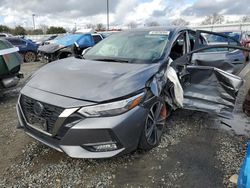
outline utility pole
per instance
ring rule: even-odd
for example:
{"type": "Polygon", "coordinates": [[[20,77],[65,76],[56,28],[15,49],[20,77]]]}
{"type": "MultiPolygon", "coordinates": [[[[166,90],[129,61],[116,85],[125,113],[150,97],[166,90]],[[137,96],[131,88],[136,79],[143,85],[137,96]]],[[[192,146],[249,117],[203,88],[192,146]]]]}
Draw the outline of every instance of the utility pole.
{"type": "Polygon", "coordinates": [[[33,28],[35,31],[35,14],[32,14],[33,24],[33,28]]]}
{"type": "Polygon", "coordinates": [[[107,32],[109,29],[109,0],[107,0],[107,32]]]}

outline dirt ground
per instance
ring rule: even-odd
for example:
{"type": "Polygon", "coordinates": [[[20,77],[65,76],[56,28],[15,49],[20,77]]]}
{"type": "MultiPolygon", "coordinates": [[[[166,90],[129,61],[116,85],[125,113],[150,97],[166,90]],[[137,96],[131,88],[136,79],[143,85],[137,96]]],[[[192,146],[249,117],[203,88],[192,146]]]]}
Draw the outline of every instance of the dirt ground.
{"type": "Polygon", "coordinates": [[[0,171],[0,187],[193,187],[210,187],[214,188],[219,187],[235,187],[235,185],[229,183],[230,176],[238,173],[246,149],[245,144],[249,136],[250,124],[249,119],[242,113],[241,106],[242,102],[247,90],[250,86],[250,75],[247,75],[245,84],[243,88],[240,92],[236,107],[234,119],[226,122],[227,126],[221,123],[221,120],[202,113],[183,110],[179,110],[173,113],[167,122],[167,130],[164,134],[160,145],[149,152],[136,151],[132,153],[118,158],[97,160],[75,159],[70,158],[63,154],[43,145],[26,135],[22,130],[16,129],[17,121],[15,106],[20,88],[24,83],[25,79],[43,65],[38,62],[34,63],[24,64],[22,68],[25,77],[17,88],[6,93],[0,100],[0,171]]]}

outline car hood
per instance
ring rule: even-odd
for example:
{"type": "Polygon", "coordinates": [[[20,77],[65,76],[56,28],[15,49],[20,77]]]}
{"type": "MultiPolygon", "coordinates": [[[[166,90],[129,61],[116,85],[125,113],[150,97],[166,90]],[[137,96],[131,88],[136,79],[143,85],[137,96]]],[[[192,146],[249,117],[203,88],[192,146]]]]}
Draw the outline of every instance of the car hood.
{"type": "Polygon", "coordinates": [[[45,53],[53,53],[63,48],[65,48],[65,46],[53,43],[49,43],[51,44],[47,44],[45,45],[39,46],[38,51],[45,53]]]}
{"type": "Polygon", "coordinates": [[[70,97],[72,98],[97,102],[107,101],[125,96],[144,88],[146,83],[157,71],[159,67],[159,64],[135,64],[112,62],[108,62],[85,60],[73,58],[66,58],[47,65],[42,68],[33,75],[27,84],[27,86],[60,95],[70,97]]]}

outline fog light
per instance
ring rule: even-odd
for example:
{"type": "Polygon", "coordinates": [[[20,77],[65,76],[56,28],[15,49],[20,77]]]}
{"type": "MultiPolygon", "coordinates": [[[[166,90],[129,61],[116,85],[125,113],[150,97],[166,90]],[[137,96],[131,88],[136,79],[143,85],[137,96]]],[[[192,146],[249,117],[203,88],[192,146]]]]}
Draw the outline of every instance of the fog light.
{"type": "Polygon", "coordinates": [[[118,149],[117,145],[113,143],[111,144],[107,144],[101,145],[91,146],[93,147],[93,151],[94,150],[97,152],[101,152],[112,151],[118,149]]]}

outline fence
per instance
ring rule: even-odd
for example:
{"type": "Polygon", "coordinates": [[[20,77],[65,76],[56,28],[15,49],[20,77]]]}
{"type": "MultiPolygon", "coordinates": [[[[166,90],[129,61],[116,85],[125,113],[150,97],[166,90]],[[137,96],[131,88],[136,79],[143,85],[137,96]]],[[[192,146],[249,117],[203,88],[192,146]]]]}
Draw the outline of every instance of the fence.
{"type": "Polygon", "coordinates": [[[33,40],[31,41],[36,41],[42,38],[43,38],[55,35],[65,35],[63,34],[44,34],[42,35],[26,35],[26,38],[33,40]]]}
{"type": "Polygon", "coordinates": [[[193,27],[193,28],[203,30],[213,31],[217,32],[224,31],[246,31],[250,32],[250,23],[234,23],[232,24],[221,24],[209,25],[205,25],[193,27]]]}
{"type": "MultiPolygon", "coordinates": [[[[221,31],[248,31],[250,34],[250,23],[235,23],[231,24],[222,24],[208,25],[204,25],[192,27],[195,29],[205,30],[218,32],[221,31]]],[[[48,37],[56,34],[46,34],[44,35],[27,35],[26,37],[34,41],[36,41],[44,37],[48,37]]],[[[64,35],[62,34],[57,34],[60,35],[64,35]]]]}

